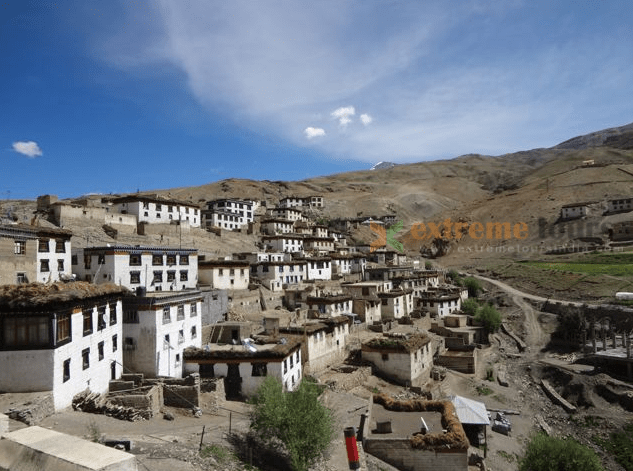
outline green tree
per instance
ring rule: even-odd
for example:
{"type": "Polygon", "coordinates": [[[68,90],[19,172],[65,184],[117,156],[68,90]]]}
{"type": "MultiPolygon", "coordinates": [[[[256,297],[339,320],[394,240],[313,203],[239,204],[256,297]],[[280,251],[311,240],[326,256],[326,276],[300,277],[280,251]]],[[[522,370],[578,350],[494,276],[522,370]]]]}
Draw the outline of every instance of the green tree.
{"type": "Polygon", "coordinates": [[[282,384],[276,378],[269,376],[264,381],[251,401],[254,407],[251,417],[251,427],[265,443],[276,449],[281,442],[289,455],[292,466],[296,471],[306,471],[323,453],[327,449],[335,435],[334,419],[331,411],[319,402],[320,388],[316,383],[304,378],[295,392],[284,392],[282,384]]]}
{"type": "Polygon", "coordinates": [[[488,304],[479,308],[475,315],[475,320],[482,323],[484,327],[488,333],[492,333],[496,332],[499,328],[501,324],[501,315],[492,305],[488,304]]]}
{"type": "Polygon", "coordinates": [[[468,290],[468,294],[470,298],[474,298],[478,296],[478,295],[483,289],[482,285],[476,278],[472,277],[468,277],[463,280],[463,284],[468,290]]]}
{"type": "Polygon", "coordinates": [[[479,303],[474,299],[468,299],[461,303],[461,311],[469,315],[474,316],[475,316],[480,307],[479,303]]]}
{"type": "Polygon", "coordinates": [[[446,276],[449,280],[454,284],[457,286],[461,286],[462,285],[462,281],[457,270],[453,269],[450,269],[446,276]]]}
{"type": "Polygon", "coordinates": [[[430,270],[434,267],[433,266],[432,262],[428,261],[426,261],[425,264],[425,268],[426,270],[430,270]]]}
{"type": "Polygon", "coordinates": [[[519,463],[519,471],[548,471],[552,470],[561,471],[603,471],[604,469],[598,456],[589,448],[572,439],[562,439],[551,437],[541,433],[533,436],[528,445],[524,456],[519,463]]]}

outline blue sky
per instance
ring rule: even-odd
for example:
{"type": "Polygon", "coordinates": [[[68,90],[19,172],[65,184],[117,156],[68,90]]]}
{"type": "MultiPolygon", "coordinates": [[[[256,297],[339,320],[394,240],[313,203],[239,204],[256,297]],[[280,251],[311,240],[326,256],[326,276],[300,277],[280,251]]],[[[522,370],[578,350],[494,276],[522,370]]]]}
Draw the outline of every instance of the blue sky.
{"type": "Polygon", "coordinates": [[[549,147],[576,135],[633,122],[633,4],[627,0],[561,1],[520,0],[312,1],[228,0],[90,1],[0,1],[0,157],[1,161],[0,198],[30,198],[49,193],[68,198],[91,192],[110,193],[199,185],[230,177],[289,181],[369,167],[378,161],[411,162],[453,157],[468,153],[496,155],[538,147],[549,147]]]}

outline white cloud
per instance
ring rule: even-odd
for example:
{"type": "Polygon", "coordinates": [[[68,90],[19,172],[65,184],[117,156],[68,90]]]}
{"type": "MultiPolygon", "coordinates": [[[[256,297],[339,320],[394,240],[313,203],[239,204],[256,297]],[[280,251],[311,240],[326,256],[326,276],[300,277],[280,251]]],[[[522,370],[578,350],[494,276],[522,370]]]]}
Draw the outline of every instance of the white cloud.
{"type": "Polygon", "coordinates": [[[373,119],[370,115],[365,113],[366,114],[361,114],[360,117],[361,122],[366,126],[370,124],[373,120],[373,119]]]}
{"type": "Polygon", "coordinates": [[[312,139],[316,137],[322,137],[326,135],[325,130],[321,128],[309,127],[307,127],[304,131],[305,136],[309,139],[312,139]]]}
{"type": "Polygon", "coordinates": [[[18,141],[13,143],[12,147],[14,151],[30,158],[33,158],[44,155],[41,149],[37,143],[33,141],[18,141]]]}
{"type": "Polygon", "coordinates": [[[355,109],[352,105],[347,107],[341,107],[332,112],[331,115],[334,118],[339,120],[340,126],[344,127],[348,125],[352,121],[350,117],[355,115],[355,109]]]}

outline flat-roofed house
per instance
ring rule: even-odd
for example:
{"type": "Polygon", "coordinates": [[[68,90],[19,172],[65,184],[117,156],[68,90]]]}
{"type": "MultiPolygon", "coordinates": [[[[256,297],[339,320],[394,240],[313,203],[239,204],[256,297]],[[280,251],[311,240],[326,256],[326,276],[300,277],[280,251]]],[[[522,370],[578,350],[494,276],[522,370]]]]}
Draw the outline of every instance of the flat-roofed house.
{"type": "Polygon", "coordinates": [[[176,291],[190,289],[195,289],[198,281],[198,253],[196,249],[159,247],[114,245],[115,246],[88,247],[73,251],[73,271],[80,279],[98,284],[106,282],[111,282],[126,287],[131,290],[141,288],[147,291],[176,291]]]}
{"type": "Polygon", "coordinates": [[[52,282],[71,278],[71,240],[72,232],[64,229],[42,227],[23,224],[0,224],[0,285],[15,284],[33,282],[52,282]]]}
{"type": "Polygon", "coordinates": [[[250,264],[248,261],[236,260],[204,260],[198,262],[199,283],[203,284],[207,284],[216,289],[237,290],[241,290],[248,289],[250,281],[250,264]]]}
{"type": "Polygon", "coordinates": [[[114,198],[110,201],[117,212],[124,214],[130,214],[136,216],[138,223],[169,224],[173,221],[187,222],[190,227],[201,227],[201,211],[199,206],[195,203],[176,200],[156,195],[131,195],[129,196],[114,198]]]}
{"type": "Polygon", "coordinates": [[[122,300],[128,290],[112,284],[96,285],[83,282],[57,282],[47,285],[35,283],[0,287],[0,386],[3,392],[25,392],[52,391],[55,409],[62,409],[71,405],[73,396],[86,389],[98,393],[108,392],[109,380],[121,378],[122,370],[122,300]]]}

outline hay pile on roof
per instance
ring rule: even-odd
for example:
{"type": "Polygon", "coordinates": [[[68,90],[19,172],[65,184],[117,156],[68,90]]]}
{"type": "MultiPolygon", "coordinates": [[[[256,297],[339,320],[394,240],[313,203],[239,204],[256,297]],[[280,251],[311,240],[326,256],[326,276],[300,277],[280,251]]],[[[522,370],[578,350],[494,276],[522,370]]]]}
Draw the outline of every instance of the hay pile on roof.
{"type": "Polygon", "coordinates": [[[50,284],[34,283],[15,285],[0,286],[0,308],[10,309],[35,307],[45,305],[51,303],[62,303],[91,298],[109,295],[123,295],[130,292],[127,288],[110,283],[97,285],[86,282],[77,281],[67,283],[61,282],[57,282],[50,284]]]}
{"type": "Polygon", "coordinates": [[[405,337],[387,337],[385,336],[372,339],[365,343],[363,346],[370,349],[399,351],[408,352],[413,352],[420,349],[423,346],[430,342],[431,338],[426,335],[420,334],[416,334],[405,337]]]}
{"type": "Polygon", "coordinates": [[[445,448],[465,450],[469,448],[469,442],[458,418],[453,404],[449,401],[438,401],[416,400],[398,401],[384,394],[373,395],[373,402],[382,405],[385,409],[396,412],[419,412],[430,411],[442,413],[442,427],[448,432],[444,433],[430,433],[426,434],[418,433],[414,434],[410,439],[411,446],[416,449],[435,450],[439,448],[445,448]]]}

